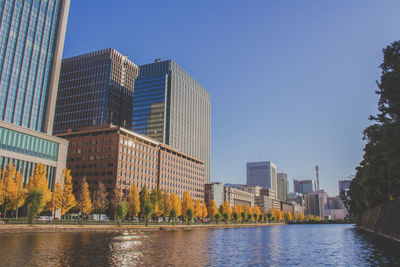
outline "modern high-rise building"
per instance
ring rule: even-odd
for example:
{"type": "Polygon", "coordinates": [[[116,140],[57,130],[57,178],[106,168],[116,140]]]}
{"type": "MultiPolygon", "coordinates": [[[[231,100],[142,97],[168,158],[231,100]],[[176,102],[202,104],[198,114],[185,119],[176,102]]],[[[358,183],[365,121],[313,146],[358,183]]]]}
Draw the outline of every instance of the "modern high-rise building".
{"type": "Polygon", "coordinates": [[[273,162],[269,161],[263,162],[249,162],[246,164],[247,170],[247,180],[246,185],[251,186],[260,186],[264,188],[268,188],[274,190],[272,191],[277,192],[277,170],[276,166],[273,162]]]}
{"type": "Polygon", "coordinates": [[[133,112],[132,129],[136,132],[143,134],[158,141],[166,144],[205,162],[205,171],[206,183],[210,183],[210,148],[211,126],[211,108],[210,104],[209,93],[196,81],[178,65],[172,60],[161,61],[156,59],[154,63],[139,66],[139,75],[136,81],[133,104],[133,112]]]}
{"type": "Polygon", "coordinates": [[[68,142],[62,139],[51,136],[52,131],[57,90],[70,2],[69,0],[35,0],[31,1],[15,0],[1,0],[0,5],[0,169],[5,168],[9,163],[13,163],[16,168],[24,177],[26,183],[36,163],[42,162],[46,167],[50,188],[54,185],[55,180],[59,177],[65,165],[68,142]]]}
{"type": "Polygon", "coordinates": [[[111,123],[131,130],[133,97],[135,81],[138,74],[138,67],[124,55],[111,48],[110,48],[64,59],[62,62],[55,116],[54,133],[61,133],[71,129],[75,131],[81,128],[92,126],[98,126],[111,123]]]}
{"type": "Polygon", "coordinates": [[[294,192],[300,193],[304,195],[311,193],[316,191],[316,186],[314,180],[294,180],[293,182],[294,188],[294,192]]]}
{"type": "Polygon", "coordinates": [[[288,182],[288,178],[286,173],[278,173],[277,176],[277,195],[279,200],[286,201],[288,198],[288,189],[289,187],[288,182]]]}

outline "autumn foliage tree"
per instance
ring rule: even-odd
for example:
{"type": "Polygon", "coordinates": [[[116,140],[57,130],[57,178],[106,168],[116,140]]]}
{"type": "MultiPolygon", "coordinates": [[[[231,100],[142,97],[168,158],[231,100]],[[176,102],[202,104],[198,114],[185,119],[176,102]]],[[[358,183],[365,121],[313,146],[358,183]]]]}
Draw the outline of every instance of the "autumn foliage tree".
{"type": "Polygon", "coordinates": [[[201,218],[202,216],[203,211],[202,206],[200,200],[195,200],[194,205],[193,211],[194,213],[194,217],[197,218],[201,218]]]}
{"type": "Polygon", "coordinates": [[[62,179],[63,184],[57,183],[56,186],[55,190],[53,193],[53,200],[55,197],[55,201],[54,206],[55,209],[59,209],[61,212],[61,216],[63,216],[71,209],[77,205],[76,199],[74,194],[72,192],[72,181],[71,170],[65,169],[64,169],[62,173],[62,179]],[[54,198],[54,194],[56,194],[56,195],[54,198]]]}
{"type": "Polygon", "coordinates": [[[162,195],[161,201],[161,205],[160,209],[162,210],[162,214],[164,218],[164,222],[167,216],[168,217],[170,213],[171,209],[171,203],[169,195],[167,191],[164,191],[162,195]]]}
{"type": "Polygon", "coordinates": [[[93,207],[95,212],[99,213],[100,214],[104,214],[109,204],[108,195],[106,188],[106,187],[103,182],[100,182],[97,187],[97,189],[94,194],[93,207]]]}
{"type": "Polygon", "coordinates": [[[208,216],[208,212],[206,204],[203,202],[202,205],[202,216],[200,217],[205,218],[208,216]]]}
{"type": "Polygon", "coordinates": [[[253,209],[253,216],[255,220],[256,223],[258,221],[261,214],[261,210],[260,210],[259,206],[255,205],[253,209]]]}
{"type": "Polygon", "coordinates": [[[92,211],[92,202],[90,197],[90,193],[88,187],[88,183],[87,185],[86,179],[83,179],[81,183],[79,196],[78,201],[78,208],[81,213],[81,219],[83,219],[83,216],[86,215],[90,214],[92,211]]]}
{"type": "Polygon", "coordinates": [[[7,167],[2,173],[2,191],[0,194],[1,198],[0,200],[3,204],[4,216],[6,216],[7,210],[15,210],[20,207],[25,203],[26,195],[26,191],[23,187],[23,179],[21,174],[16,170],[14,166],[10,163],[7,167]]]}
{"type": "Polygon", "coordinates": [[[128,198],[128,212],[129,216],[133,217],[137,217],[140,211],[140,202],[138,190],[134,182],[133,184],[130,188],[128,198]]]}
{"type": "Polygon", "coordinates": [[[169,216],[170,216],[170,220],[175,221],[177,217],[181,216],[182,212],[181,203],[179,197],[176,193],[172,193],[170,197],[171,210],[169,216]]]}
{"type": "Polygon", "coordinates": [[[215,215],[218,213],[218,209],[217,208],[214,200],[211,200],[211,201],[208,208],[208,214],[211,219],[214,219],[215,215]]]}
{"type": "Polygon", "coordinates": [[[182,209],[182,215],[185,220],[187,219],[187,213],[188,209],[191,209],[193,213],[193,201],[189,193],[189,191],[184,191],[182,198],[182,205],[181,203],[182,209]]]}
{"type": "Polygon", "coordinates": [[[28,193],[29,194],[31,193],[30,192],[38,190],[42,192],[42,196],[41,203],[39,210],[39,214],[43,210],[47,203],[52,199],[52,195],[50,189],[49,191],[46,168],[44,164],[40,163],[39,163],[35,165],[35,166],[32,177],[30,177],[29,182],[27,187],[28,193]]]}

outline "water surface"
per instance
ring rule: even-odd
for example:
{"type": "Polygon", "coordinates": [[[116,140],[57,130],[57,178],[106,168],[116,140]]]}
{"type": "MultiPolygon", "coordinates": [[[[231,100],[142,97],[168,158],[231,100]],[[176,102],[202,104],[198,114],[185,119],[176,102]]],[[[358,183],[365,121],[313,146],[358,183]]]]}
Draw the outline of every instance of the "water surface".
{"type": "Polygon", "coordinates": [[[0,235],[0,266],[391,266],[400,265],[400,245],[396,242],[374,236],[359,230],[353,225],[283,225],[264,227],[208,230],[203,229],[193,230],[161,231],[146,233],[135,232],[113,233],[54,233],[4,234],[0,235]]]}

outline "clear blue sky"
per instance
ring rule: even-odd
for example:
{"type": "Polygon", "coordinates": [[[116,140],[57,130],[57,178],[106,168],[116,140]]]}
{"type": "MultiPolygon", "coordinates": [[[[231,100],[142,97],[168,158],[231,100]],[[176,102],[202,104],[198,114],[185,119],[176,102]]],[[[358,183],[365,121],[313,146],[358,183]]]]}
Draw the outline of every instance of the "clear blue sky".
{"type": "Polygon", "coordinates": [[[234,183],[246,183],[245,163],[249,161],[270,160],[276,164],[279,172],[285,172],[289,174],[291,190],[293,179],[315,179],[315,164],[320,166],[320,184],[331,196],[338,193],[337,181],[355,172],[354,168],[361,162],[363,151],[362,130],[369,125],[368,115],[376,112],[378,98],[374,92],[380,73],[378,67],[382,60],[382,48],[400,38],[400,1],[346,1],[227,1],[154,1],[110,0],[84,1],[72,0],[69,17],[64,53],[66,57],[109,47],[114,48],[130,57],[133,62],[139,65],[152,62],[156,58],[173,59],[210,92],[212,107],[212,153],[211,180],[234,183]]]}

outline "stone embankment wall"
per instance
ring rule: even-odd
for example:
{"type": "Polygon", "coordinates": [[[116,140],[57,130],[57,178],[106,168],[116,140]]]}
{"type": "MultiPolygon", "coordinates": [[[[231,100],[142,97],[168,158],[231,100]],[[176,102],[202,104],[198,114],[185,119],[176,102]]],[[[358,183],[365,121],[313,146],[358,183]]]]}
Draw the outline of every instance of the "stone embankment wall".
{"type": "Polygon", "coordinates": [[[154,225],[146,227],[143,225],[138,226],[130,225],[123,225],[119,226],[115,225],[83,225],[79,226],[75,225],[36,225],[32,226],[26,225],[0,225],[0,234],[5,233],[46,233],[69,232],[115,232],[134,231],[145,232],[165,230],[183,230],[206,229],[238,228],[255,227],[260,227],[278,225],[283,225],[283,223],[257,224],[222,224],[217,225],[179,225],[171,226],[173,225],[157,226],[154,225]]]}
{"type": "Polygon", "coordinates": [[[400,200],[393,200],[376,207],[368,210],[364,212],[358,224],[361,229],[365,230],[396,240],[400,242],[400,200]]]}

